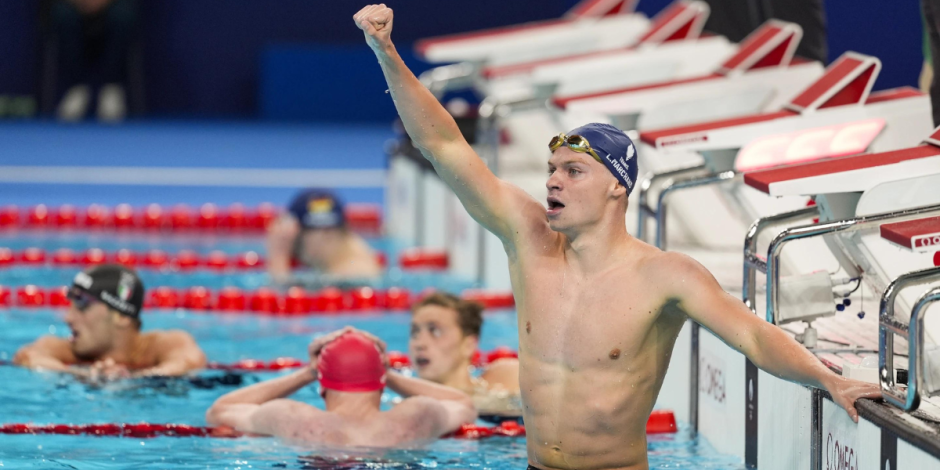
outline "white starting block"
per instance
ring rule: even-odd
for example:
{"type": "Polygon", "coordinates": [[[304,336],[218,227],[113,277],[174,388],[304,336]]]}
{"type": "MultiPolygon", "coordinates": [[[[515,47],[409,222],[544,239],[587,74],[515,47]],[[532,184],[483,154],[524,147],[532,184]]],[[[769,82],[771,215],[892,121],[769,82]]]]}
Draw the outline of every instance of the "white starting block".
{"type": "Polygon", "coordinates": [[[618,48],[635,43],[649,27],[649,20],[643,15],[634,13],[636,0],[582,0],[561,19],[526,23],[512,26],[430,38],[416,42],[415,49],[419,56],[431,63],[465,62],[488,63],[513,63],[562,56],[589,51],[618,48]]]}
{"type": "Polygon", "coordinates": [[[657,83],[649,83],[640,86],[630,85],[583,93],[565,93],[560,90],[553,99],[555,105],[574,115],[606,115],[621,129],[649,129],[722,119],[779,109],[822,75],[823,67],[818,63],[794,59],[794,54],[803,33],[798,25],[772,20],[743,40],[735,54],[722,63],[714,62],[711,68],[657,83]]]}
{"type": "MultiPolygon", "coordinates": [[[[847,52],[828,68],[824,75],[779,111],[685,126],[641,132],[640,166],[644,171],[663,172],[678,167],[690,165],[705,169],[712,175],[725,175],[725,179],[732,179],[736,171],[753,169],[755,160],[765,165],[786,164],[787,158],[776,162],[772,148],[785,148],[784,157],[809,159],[867,151],[879,152],[908,146],[930,132],[930,106],[928,97],[913,89],[902,88],[869,93],[881,67],[877,58],[847,52]],[[761,139],[759,147],[751,152],[741,152],[742,148],[761,139]],[[754,158],[739,159],[739,155],[749,155],[754,158]]],[[[700,188],[674,202],[670,210],[684,226],[684,234],[688,240],[702,244],[720,246],[730,238],[740,240],[739,235],[745,231],[747,222],[763,215],[794,209],[794,204],[805,205],[805,199],[791,198],[787,201],[771,201],[761,198],[756,208],[740,201],[755,200],[737,193],[728,196],[727,191],[713,188],[700,188]],[[713,230],[717,226],[723,230],[713,230]]],[[[660,226],[658,240],[665,241],[664,228],[660,226]]]]}
{"type": "Polygon", "coordinates": [[[711,11],[705,1],[691,1],[679,0],[655,16],[648,31],[639,40],[638,44],[612,50],[604,50],[507,65],[490,65],[481,70],[481,79],[477,85],[478,90],[488,97],[504,103],[536,98],[547,99],[554,93],[583,93],[682,77],[709,72],[735,52],[737,47],[722,36],[701,36],[701,31],[711,11]]]}

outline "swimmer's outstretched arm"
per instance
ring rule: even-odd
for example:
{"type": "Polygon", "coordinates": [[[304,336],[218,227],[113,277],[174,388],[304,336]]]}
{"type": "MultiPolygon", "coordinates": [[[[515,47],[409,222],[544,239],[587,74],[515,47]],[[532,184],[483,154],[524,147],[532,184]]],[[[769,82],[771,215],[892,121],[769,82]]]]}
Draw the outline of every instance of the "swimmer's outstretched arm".
{"type": "Polygon", "coordinates": [[[52,336],[44,336],[29,344],[20,348],[13,357],[13,364],[33,369],[60,372],[72,372],[71,364],[75,364],[76,360],[71,351],[67,340],[52,336]]]}
{"type": "Polygon", "coordinates": [[[858,413],[854,405],[857,398],[881,398],[881,391],[878,385],[847,379],[833,373],[815,356],[783,330],[752,313],[743,303],[723,290],[711,274],[697,262],[683,255],[671,253],[664,255],[664,260],[654,271],[670,292],[672,299],[678,302],[678,307],[696,321],[718,336],[728,345],[747,356],[755,365],[779,378],[827,390],[837,404],[844,408],[854,421],[858,422],[858,413]]]}
{"type": "Polygon", "coordinates": [[[393,22],[393,12],[383,4],[366,6],[353,17],[357,26],[364,31],[367,42],[377,57],[387,81],[388,88],[405,128],[416,146],[433,165],[440,176],[456,194],[473,218],[504,241],[512,240],[521,228],[533,220],[545,220],[545,211],[542,205],[519,188],[499,180],[488,168],[462,136],[455,122],[445,109],[404,64],[390,38],[393,22]]]}

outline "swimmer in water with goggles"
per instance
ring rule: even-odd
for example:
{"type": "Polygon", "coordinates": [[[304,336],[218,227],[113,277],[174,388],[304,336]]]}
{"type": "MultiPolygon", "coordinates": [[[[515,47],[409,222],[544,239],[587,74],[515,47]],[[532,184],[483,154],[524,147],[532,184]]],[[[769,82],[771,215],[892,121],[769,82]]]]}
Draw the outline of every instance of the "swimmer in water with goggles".
{"type": "Polygon", "coordinates": [[[179,376],[203,368],[207,362],[205,356],[190,334],[179,330],[141,332],[141,314],[144,298],[144,286],[134,271],[119,265],[99,265],[78,273],[68,293],[70,304],[64,320],[72,332],[69,339],[46,335],[18,350],[13,360],[15,364],[33,369],[64,372],[95,380],[108,380],[145,376],[179,376]]]}

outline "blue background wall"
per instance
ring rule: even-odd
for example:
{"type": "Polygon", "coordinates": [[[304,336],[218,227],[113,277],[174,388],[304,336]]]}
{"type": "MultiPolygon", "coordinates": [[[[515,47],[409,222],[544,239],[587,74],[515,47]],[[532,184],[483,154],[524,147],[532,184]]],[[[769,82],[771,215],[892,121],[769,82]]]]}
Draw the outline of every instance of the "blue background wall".
{"type": "MultiPolygon", "coordinates": [[[[365,2],[349,0],[143,0],[148,100],[148,110],[155,116],[246,118],[275,115],[288,119],[315,118],[323,120],[389,120],[392,112],[378,69],[362,42],[361,34],[352,24],[351,17],[365,2]],[[261,104],[258,93],[285,85],[306,87],[294,103],[284,98],[261,104]],[[316,103],[316,112],[310,113],[309,103],[316,103]]],[[[830,59],[849,49],[878,56],[885,64],[876,89],[915,84],[922,61],[919,1],[887,2],[883,0],[827,0],[830,59]]],[[[389,1],[396,12],[395,38],[401,50],[410,51],[412,41],[423,37],[560,16],[575,0],[459,0],[389,1]]],[[[36,0],[1,0],[0,5],[0,94],[30,94],[36,89],[36,0]]],[[[668,4],[669,0],[641,0],[639,10],[651,16],[668,4]]]]}

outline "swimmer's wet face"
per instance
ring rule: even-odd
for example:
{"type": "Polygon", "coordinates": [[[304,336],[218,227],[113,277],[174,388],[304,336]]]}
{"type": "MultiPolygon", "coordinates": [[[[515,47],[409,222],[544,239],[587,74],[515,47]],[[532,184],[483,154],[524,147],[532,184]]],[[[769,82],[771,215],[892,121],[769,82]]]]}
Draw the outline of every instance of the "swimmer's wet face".
{"type": "Polygon", "coordinates": [[[448,382],[455,374],[466,373],[478,344],[478,336],[465,334],[460,324],[458,312],[453,309],[438,305],[424,305],[416,309],[412,315],[409,351],[412,361],[420,378],[439,383],[448,382]]]}
{"type": "Polygon", "coordinates": [[[71,305],[65,316],[65,320],[72,333],[70,341],[72,351],[78,359],[88,361],[93,361],[107,353],[114,347],[114,341],[119,324],[118,320],[119,314],[86,292],[78,292],[69,294],[71,305]]]}
{"type": "Polygon", "coordinates": [[[549,225],[552,230],[562,232],[598,222],[603,216],[605,206],[614,198],[623,198],[624,211],[626,207],[626,192],[616,179],[604,165],[593,158],[590,154],[574,151],[564,145],[554,151],[548,163],[548,179],[546,183],[548,193],[546,214],[548,218],[549,225]]]}

